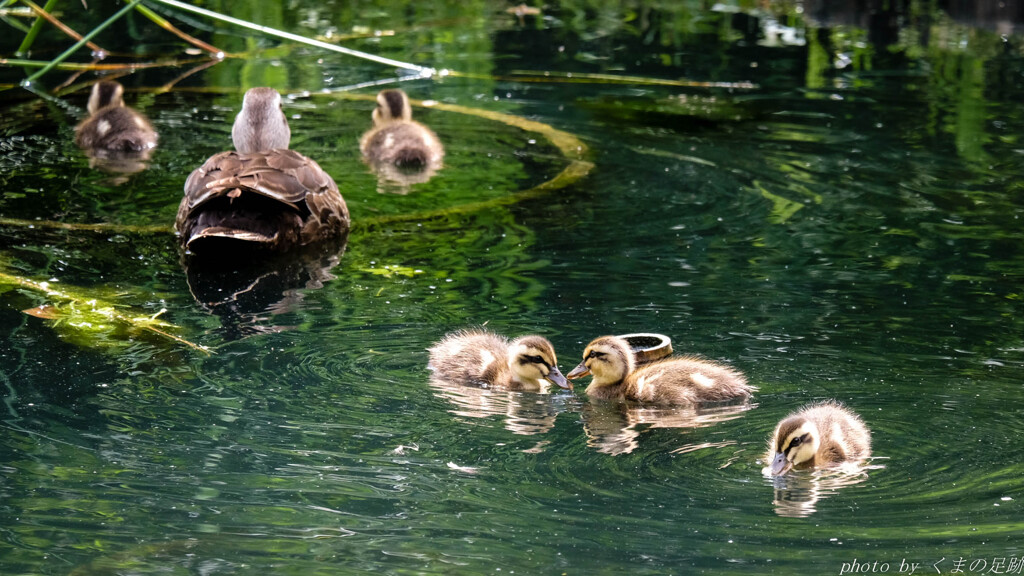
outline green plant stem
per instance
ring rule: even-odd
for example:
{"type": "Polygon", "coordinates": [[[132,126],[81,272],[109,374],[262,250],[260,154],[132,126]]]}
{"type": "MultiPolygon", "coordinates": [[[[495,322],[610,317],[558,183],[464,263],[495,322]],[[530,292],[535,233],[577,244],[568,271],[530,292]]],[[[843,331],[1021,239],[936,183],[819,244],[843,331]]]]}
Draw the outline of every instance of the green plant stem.
{"type": "MultiPolygon", "coordinates": [[[[23,40],[16,53],[19,56],[27,53],[34,42],[43,25],[44,21],[43,17],[37,17],[23,40]]],[[[57,2],[57,0],[48,0],[43,9],[45,12],[50,12],[57,2]]]]}
{"type": "Polygon", "coordinates": [[[222,58],[226,55],[225,52],[205,42],[187,34],[176,27],[167,20],[154,12],[143,4],[139,4],[135,9],[139,12],[159,26],[171,32],[191,44],[199,48],[208,52],[217,57],[222,58]]]}
{"type": "Polygon", "coordinates": [[[422,77],[432,77],[437,73],[436,69],[415,65],[342,47],[283,31],[238,19],[174,0],[152,0],[162,4],[205,16],[210,18],[285,39],[331,51],[337,52],[403,69],[415,71],[422,77]]]}
{"type": "MultiPolygon", "coordinates": [[[[23,87],[29,88],[33,82],[59,64],[86,43],[116,20],[120,19],[123,15],[134,8],[134,7],[143,0],[132,0],[116,13],[87,34],[78,42],[56,58],[47,65],[21,82],[23,87]]],[[[49,1],[47,6],[50,6],[49,1]]]]}

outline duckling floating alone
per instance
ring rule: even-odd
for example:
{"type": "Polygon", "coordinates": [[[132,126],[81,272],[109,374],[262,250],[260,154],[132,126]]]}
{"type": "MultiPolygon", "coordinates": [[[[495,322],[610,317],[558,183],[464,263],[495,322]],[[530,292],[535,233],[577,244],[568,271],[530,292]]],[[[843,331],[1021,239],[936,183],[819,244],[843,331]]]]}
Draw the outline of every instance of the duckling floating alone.
{"type": "Polygon", "coordinates": [[[408,97],[402,90],[390,89],[379,92],[377,99],[378,104],[372,114],[374,127],[361,136],[360,148],[365,160],[383,176],[405,183],[418,183],[426,180],[440,167],[444,154],[443,146],[434,132],[422,124],[412,120],[412,110],[408,97]]]}
{"type": "Polygon", "coordinates": [[[807,406],[788,416],[778,424],[770,441],[767,459],[770,464],[767,470],[774,476],[783,475],[792,468],[805,468],[859,461],[870,456],[870,432],[859,416],[838,402],[828,401],[807,406]]]}
{"type": "Polygon", "coordinates": [[[185,196],[180,204],[175,226],[185,247],[195,253],[207,251],[213,245],[232,241],[267,249],[281,251],[347,235],[351,221],[346,204],[332,178],[313,160],[297,152],[289,150],[290,129],[282,109],[280,93],[271,88],[252,88],[245,93],[242,107],[233,124],[232,137],[236,150],[217,153],[192,173],[184,185],[185,196]]]}
{"type": "Polygon", "coordinates": [[[142,152],[156,147],[158,135],[146,117],[137,111],[125,106],[123,99],[123,86],[117,82],[111,81],[100,81],[93,85],[87,108],[90,115],[75,128],[77,146],[92,151],[127,152],[142,152]]]}
{"type": "Polygon", "coordinates": [[[510,342],[504,337],[482,330],[470,330],[448,334],[430,350],[429,366],[435,373],[434,377],[449,382],[488,384],[492,386],[513,390],[546,391],[549,383],[571,390],[571,385],[557,368],[557,360],[552,344],[541,336],[524,336],[510,342]]]}
{"type": "Polygon", "coordinates": [[[744,399],[748,399],[756,388],[747,384],[745,377],[739,372],[724,365],[690,356],[671,357],[638,366],[633,352],[626,341],[617,336],[603,336],[594,340],[586,347],[582,362],[566,376],[570,380],[591,374],[594,378],[586,390],[590,398],[612,400],[629,400],[661,404],[689,404],[744,399]]]}

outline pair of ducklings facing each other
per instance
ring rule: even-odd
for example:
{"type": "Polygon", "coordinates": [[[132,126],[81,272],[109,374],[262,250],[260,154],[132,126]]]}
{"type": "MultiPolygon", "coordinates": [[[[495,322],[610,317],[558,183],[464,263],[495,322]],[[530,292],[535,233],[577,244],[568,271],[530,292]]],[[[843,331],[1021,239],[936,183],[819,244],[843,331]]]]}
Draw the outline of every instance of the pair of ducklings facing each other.
{"type": "MultiPolygon", "coordinates": [[[[313,160],[288,148],[291,134],[278,91],[265,87],[248,89],[231,131],[235,150],[215,154],[189,175],[174,226],[187,250],[198,251],[205,244],[241,241],[260,248],[281,251],[347,235],[350,223],[348,208],[333,179],[313,160]]],[[[444,150],[436,135],[427,127],[412,120],[411,102],[402,90],[384,90],[377,95],[377,106],[372,114],[374,126],[359,139],[364,160],[383,174],[390,169],[433,174],[443,160],[444,150]]],[[[103,80],[93,86],[88,108],[90,116],[76,127],[76,143],[93,154],[114,152],[139,153],[156,147],[157,135],[146,117],[124,105],[121,84],[103,80]]]]}
{"type": "MultiPolygon", "coordinates": [[[[437,378],[451,382],[475,382],[510,390],[547,391],[552,384],[564,389],[573,389],[570,380],[588,375],[594,377],[585,391],[590,398],[617,401],[630,401],[666,405],[685,405],[748,399],[757,388],[748,384],[743,374],[722,364],[690,356],[677,356],[641,362],[627,340],[616,336],[602,336],[590,342],[583,353],[583,361],[565,376],[560,373],[553,345],[546,339],[532,334],[511,341],[482,329],[451,333],[430,349],[430,367],[437,378]]],[[[769,442],[766,471],[775,477],[792,469],[835,465],[863,460],[870,455],[870,432],[857,415],[836,401],[811,404],[791,414],[778,424],[769,442]]]]}

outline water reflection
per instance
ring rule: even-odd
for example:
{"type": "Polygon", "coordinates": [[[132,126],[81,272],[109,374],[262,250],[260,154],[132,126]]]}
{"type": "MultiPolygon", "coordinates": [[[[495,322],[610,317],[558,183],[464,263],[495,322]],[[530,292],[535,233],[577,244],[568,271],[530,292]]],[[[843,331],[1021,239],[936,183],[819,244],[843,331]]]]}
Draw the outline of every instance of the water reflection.
{"type": "Polygon", "coordinates": [[[779,516],[800,518],[807,517],[816,512],[816,506],[819,501],[830,496],[837,494],[840,489],[860,483],[868,478],[867,467],[851,464],[834,470],[815,470],[808,473],[792,473],[788,475],[767,478],[773,489],[773,502],[775,511],[779,516]]]}
{"type": "Polygon", "coordinates": [[[325,283],[336,278],[332,270],[339,264],[346,247],[347,238],[311,247],[284,255],[271,255],[257,251],[250,266],[238,267],[236,261],[246,259],[245,255],[233,252],[230,257],[185,258],[183,263],[190,292],[200,307],[221,318],[225,339],[232,340],[252,335],[285,330],[285,326],[272,326],[267,324],[270,317],[298,311],[302,307],[305,291],[322,288],[325,283]]]}
{"type": "Polygon", "coordinates": [[[640,446],[640,437],[644,430],[655,428],[667,428],[690,429],[706,427],[722,422],[738,418],[745,412],[755,407],[753,403],[680,406],[669,407],[661,406],[647,406],[625,403],[600,403],[587,403],[583,408],[582,417],[588,445],[601,453],[615,455],[631,453],[640,446]]]}
{"type": "Polygon", "coordinates": [[[554,427],[557,414],[562,410],[560,396],[477,387],[447,382],[433,377],[429,383],[436,395],[452,403],[455,407],[451,413],[464,418],[481,419],[497,416],[502,419],[505,428],[516,434],[527,435],[544,434],[554,427]]]}

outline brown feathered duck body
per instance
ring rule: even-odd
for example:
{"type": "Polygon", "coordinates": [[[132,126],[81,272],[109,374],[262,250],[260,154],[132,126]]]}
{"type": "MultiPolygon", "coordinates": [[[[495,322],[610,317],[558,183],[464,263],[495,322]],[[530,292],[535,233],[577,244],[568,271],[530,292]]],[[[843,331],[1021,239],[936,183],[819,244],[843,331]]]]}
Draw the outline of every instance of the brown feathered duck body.
{"type": "Polygon", "coordinates": [[[377,97],[377,106],[372,113],[373,127],[360,138],[360,149],[366,161],[377,168],[388,165],[412,171],[425,170],[432,171],[440,167],[444,154],[444,147],[434,132],[422,124],[412,120],[412,110],[408,97],[402,90],[391,89],[380,92],[377,97]]]}
{"type": "Polygon", "coordinates": [[[183,246],[193,253],[221,250],[225,245],[253,247],[275,251],[282,251],[330,239],[345,238],[351,224],[347,206],[334,181],[315,161],[289,148],[290,129],[283,111],[280,93],[270,88],[253,88],[245,93],[242,109],[236,118],[231,132],[235,150],[217,153],[189,175],[184,188],[185,196],[180,204],[175,225],[183,246]]]}
{"type": "Polygon", "coordinates": [[[448,334],[430,349],[429,367],[434,373],[433,377],[451,383],[481,384],[509,390],[546,391],[551,384],[568,389],[572,387],[558,369],[556,356],[552,344],[546,339],[536,335],[524,336],[510,341],[504,337],[484,330],[467,330],[448,334]]]}
{"type": "Polygon", "coordinates": [[[862,460],[869,457],[871,452],[871,440],[870,431],[858,415],[837,401],[827,401],[806,406],[779,422],[770,440],[766,460],[769,464],[766,470],[773,476],[783,475],[793,468],[809,468],[835,465],[862,460]]]}
{"type": "Polygon", "coordinates": [[[117,82],[104,80],[93,85],[88,104],[88,117],[75,127],[75,141],[78,146],[102,157],[110,153],[143,153],[156,147],[158,139],[157,133],[147,118],[142,114],[126,106],[123,99],[123,86],[117,82]]]}
{"type": "Polygon", "coordinates": [[[675,356],[638,365],[632,349],[626,341],[616,336],[603,336],[592,341],[585,349],[582,362],[567,375],[568,380],[592,374],[593,378],[586,391],[592,399],[625,400],[664,405],[688,405],[701,403],[748,399],[756,388],[748,384],[743,374],[725,365],[692,356],[675,356]]]}

